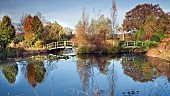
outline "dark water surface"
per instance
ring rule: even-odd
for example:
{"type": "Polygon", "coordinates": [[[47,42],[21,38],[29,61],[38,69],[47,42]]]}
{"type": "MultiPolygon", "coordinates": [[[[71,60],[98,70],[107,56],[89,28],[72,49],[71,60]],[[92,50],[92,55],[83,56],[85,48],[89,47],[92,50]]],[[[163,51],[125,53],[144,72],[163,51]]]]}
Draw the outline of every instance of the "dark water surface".
{"type": "Polygon", "coordinates": [[[31,59],[27,58],[19,60],[16,60],[13,62],[1,65],[0,70],[0,96],[168,96],[170,93],[170,62],[162,60],[155,58],[148,58],[141,54],[133,54],[111,55],[102,55],[92,54],[90,55],[79,55],[61,59],[49,58],[47,59],[48,56],[38,56],[31,59]]]}

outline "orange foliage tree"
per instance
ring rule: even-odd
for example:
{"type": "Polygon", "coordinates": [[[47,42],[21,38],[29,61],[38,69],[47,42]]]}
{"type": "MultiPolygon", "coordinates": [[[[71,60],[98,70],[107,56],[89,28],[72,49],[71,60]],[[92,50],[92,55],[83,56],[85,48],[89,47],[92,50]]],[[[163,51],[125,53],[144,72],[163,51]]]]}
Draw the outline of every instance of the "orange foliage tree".
{"type": "Polygon", "coordinates": [[[26,42],[30,45],[32,45],[35,39],[34,26],[33,17],[30,15],[29,15],[25,18],[24,23],[24,28],[23,26],[24,32],[24,37],[26,42]]]}
{"type": "Polygon", "coordinates": [[[98,52],[96,53],[100,52],[107,47],[107,45],[106,41],[108,37],[109,35],[110,37],[112,33],[111,32],[111,20],[109,18],[105,18],[104,15],[99,15],[99,17],[91,20],[91,22],[88,22],[88,16],[85,12],[85,10],[83,10],[82,18],[78,23],[76,27],[76,40],[77,44],[79,47],[84,46],[90,47],[90,50],[93,52],[98,52]]]}
{"type": "Polygon", "coordinates": [[[107,47],[107,45],[106,41],[109,36],[111,36],[112,32],[111,34],[111,20],[107,18],[104,17],[104,15],[102,15],[97,19],[92,19],[92,20],[89,26],[89,30],[88,31],[90,32],[86,35],[88,35],[88,40],[91,45],[92,49],[96,50],[95,51],[99,50],[100,51],[99,49],[103,49],[107,47]]]}
{"type": "Polygon", "coordinates": [[[87,45],[88,44],[87,37],[87,33],[86,35],[88,28],[88,14],[87,16],[86,11],[87,10],[83,9],[82,18],[78,23],[76,27],[76,33],[75,38],[76,36],[76,42],[78,46],[87,45]]]}

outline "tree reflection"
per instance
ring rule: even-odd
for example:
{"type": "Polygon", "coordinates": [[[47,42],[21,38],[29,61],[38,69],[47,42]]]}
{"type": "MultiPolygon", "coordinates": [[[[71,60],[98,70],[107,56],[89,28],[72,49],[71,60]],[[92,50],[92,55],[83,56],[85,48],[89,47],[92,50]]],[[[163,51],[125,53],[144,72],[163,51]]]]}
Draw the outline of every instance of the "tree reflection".
{"type": "Polygon", "coordinates": [[[48,74],[52,71],[57,68],[56,62],[57,63],[59,61],[56,60],[45,60],[44,63],[45,69],[46,69],[48,74]]]}
{"type": "Polygon", "coordinates": [[[149,57],[147,59],[148,61],[151,66],[155,66],[158,73],[167,77],[169,82],[170,82],[170,61],[165,60],[157,58],[153,58],[149,57]]]}
{"type": "Polygon", "coordinates": [[[33,88],[38,84],[36,83],[42,83],[42,82],[44,79],[46,73],[46,69],[44,67],[43,61],[37,60],[29,60],[28,62],[30,63],[28,64],[26,69],[27,71],[26,78],[27,76],[28,81],[31,85],[33,88]]]}
{"type": "Polygon", "coordinates": [[[162,75],[166,76],[168,79],[169,81],[170,79],[170,62],[168,61],[156,58],[152,58],[148,57],[146,58],[143,56],[141,56],[137,55],[139,56],[132,55],[134,56],[124,56],[122,60],[122,64],[124,71],[124,73],[132,78],[136,81],[145,82],[152,81],[158,77],[162,75]]]}
{"type": "Polygon", "coordinates": [[[15,82],[18,71],[18,67],[17,64],[7,64],[9,65],[4,65],[2,68],[2,72],[7,80],[8,80],[8,82],[12,84],[13,83],[15,82]]]}
{"type": "Polygon", "coordinates": [[[109,94],[110,92],[109,96],[114,96],[115,88],[115,81],[114,83],[115,79],[115,75],[114,64],[114,60],[111,62],[113,62],[112,66],[110,68],[108,77],[109,81],[110,88],[108,89],[110,89],[109,92],[110,90],[109,94]]]}
{"type": "Polygon", "coordinates": [[[83,86],[82,84],[83,90],[83,92],[86,94],[88,94],[88,91],[90,79],[93,74],[92,71],[92,67],[90,62],[92,62],[90,60],[86,59],[87,57],[86,58],[87,55],[82,56],[84,55],[80,55],[78,56],[83,58],[81,60],[80,58],[77,62],[77,67],[80,78],[82,80],[83,86]]]}
{"type": "Polygon", "coordinates": [[[133,78],[133,80],[141,82],[144,82],[153,81],[157,75],[158,75],[156,70],[155,67],[155,66],[150,65],[147,61],[145,57],[141,55],[140,56],[138,55],[134,55],[132,56],[123,56],[122,60],[122,64],[124,71],[124,73],[132,78],[133,78]]]}
{"type": "Polygon", "coordinates": [[[114,69],[114,65],[112,65],[109,69],[110,61],[114,56],[112,55],[108,56],[110,55],[96,54],[89,54],[91,55],[83,54],[78,54],[77,68],[81,81],[82,81],[82,85],[83,91],[86,95],[89,94],[94,94],[98,96],[98,95],[100,96],[104,90],[103,88],[95,88],[97,87],[96,80],[95,82],[96,78],[95,75],[96,77],[96,75],[94,71],[94,68],[99,70],[100,73],[104,75],[109,77],[109,83],[111,90],[110,88],[111,92],[110,90],[110,95],[114,95],[114,71],[113,73],[114,69]]]}

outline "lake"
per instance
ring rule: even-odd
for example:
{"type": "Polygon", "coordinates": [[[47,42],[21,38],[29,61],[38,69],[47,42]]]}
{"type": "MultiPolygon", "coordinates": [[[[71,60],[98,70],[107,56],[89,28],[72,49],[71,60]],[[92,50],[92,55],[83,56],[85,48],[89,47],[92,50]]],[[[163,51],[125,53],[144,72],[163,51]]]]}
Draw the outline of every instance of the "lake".
{"type": "Polygon", "coordinates": [[[170,62],[161,59],[145,57],[143,54],[123,54],[117,55],[111,54],[113,55],[91,54],[90,55],[84,54],[79,54],[75,56],[62,57],[58,58],[59,56],[52,55],[32,56],[32,58],[20,58],[10,62],[5,62],[1,64],[0,71],[0,96],[161,96],[168,96],[170,93],[170,62]]]}

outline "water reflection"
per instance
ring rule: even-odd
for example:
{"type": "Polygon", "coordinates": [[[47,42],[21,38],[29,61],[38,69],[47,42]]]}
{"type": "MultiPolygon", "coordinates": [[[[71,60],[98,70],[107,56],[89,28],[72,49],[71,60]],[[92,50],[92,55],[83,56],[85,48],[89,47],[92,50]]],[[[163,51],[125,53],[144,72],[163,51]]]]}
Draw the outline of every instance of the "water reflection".
{"type": "Polygon", "coordinates": [[[158,76],[162,75],[167,77],[169,82],[170,82],[170,62],[168,61],[156,58],[150,58],[148,57],[147,59],[149,64],[154,67],[156,72],[157,72],[157,76],[158,76]]]}
{"type": "Polygon", "coordinates": [[[50,71],[52,71],[56,69],[57,67],[57,65],[56,65],[58,61],[59,60],[45,60],[44,63],[45,69],[47,70],[47,74],[50,74],[50,71]]]}
{"type": "Polygon", "coordinates": [[[26,69],[27,71],[27,72],[26,76],[28,81],[33,88],[38,84],[36,83],[42,83],[42,81],[43,81],[45,76],[46,70],[44,67],[43,61],[39,60],[29,60],[29,63],[26,69]]]}
{"type": "Polygon", "coordinates": [[[130,56],[128,55],[126,55],[122,57],[122,64],[124,71],[124,73],[132,78],[133,78],[133,80],[141,82],[145,82],[152,81],[152,82],[158,77],[162,75],[163,75],[169,78],[170,76],[170,62],[168,61],[157,58],[155,58],[147,57],[147,58],[143,55],[136,54],[138,55],[136,55],[134,54],[130,56]]]}
{"type": "Polygon", "coordinates": [[[108,82],[110,86],[109,94],[107,94],[108,95],[113,96],[114,94],[114,65],[110,63],[112,62],[109,60],[113,59],[113,55],[103,56],[105,55],[99,54],[89,54],[91,55],[83,54],[78,54],[77,68],[78,72],[79,75],[82,82],[82,87],[83,91],[87,96],[87,94],[91,94],[99,96],[102,95],[107,95],[105,94],[108,93],[108,90],[104,89],[105,88],[99,87],[99,85],[97,83],[98,80],[100,80],[100,78],[95,78],[97,77],[95,73],[95,69],[99,70],[100,74],[102,74],[109,77],[108,80],[110,82],[108,82]]]}
{"type": "Polygon", "coordinates": [[[145,57],[141,55],[142,56],[137,55],[139,56],[135,55],[131,55],[133,56],[123,56],[122,60],[122,64],[124,71],[124,73],[132,78],[133,78],[133,80],[141,82],[145,82],[152,81],[154,80],[157,74],[155,68],[148,63],[145,57]]]}
{"type": "Polygon", "coordinates": [[[10,84],[11,84],[15,82],[18,71],[18,68],[17,64],[6,64],[8,65],[4,65],[2,68],[2,72],[4,76],[8,81],[10,84]]]}
{"type": "Polygon", "coordinates": [[[143,83],[148,84],[148,85],[144,87],[148,90],[147,91],[141,90],[139,87],[139,90],[133,89],[127,91],[127,88],[122,94],[126,96],[127,95],[142,95],[159,96],[167,96],[169,94],[170,86],[169,82],[170,80],[170,62],[168,61],[157,58],[146,57],[143,55],[136,54],[138,55],[136,55],[134,54],[130,56],[126,54],[127,55],[122,56],[122,65],[124,73],[125,74],[132,78],[135,82],[136,81],[143,83]],[[153,82],[153,85],[151,85],[148,83],[146,82],[153,82]],[[167,82],[163,76],[165,76],[168,80],[168,82],[167,82]],[[146,93],[141,93],[144,92],[146,93]]]}
{"type": "MultiPolygon", "coordinates": [[[[1,93],[5,90],[11,91],[11,95],[19,95],[15,91],[19,88],[24,91],[18,92],[24,94],[31,93],[32,89],[37,91],[38,96],[50,96],[51,92],[55,96],[59,94],[62,96],[111,96],[124,96],[135,95],[139,96],[152,95],[150,96],[161,95],[166,96],[166,94],[170,94],[170,62],[156,58],[149,58],[144,56],[144,54],[129,54],[117,55],[89,54],[91,55],[83,54],[79,54],[71,58],[66,59],[46,59],[42,58],[36,59],[37,58],[31,59],[21,60],[21,62],[17,62],[13,64],[4,65],[1,72],[5,75],[0,77],[1,81],[4,87],[0,86],[0,96],[6,96],[7,92],[1,93]],[[3,83],[2,77],[5,77],[9,84],[3,83]],[[30,87],[24,87],[28,85],[30,87]],[[45,91],[44,88],[48,88],[45,91]]],[[[31,96],[36,94],[30,94],[31,96]]]]}

